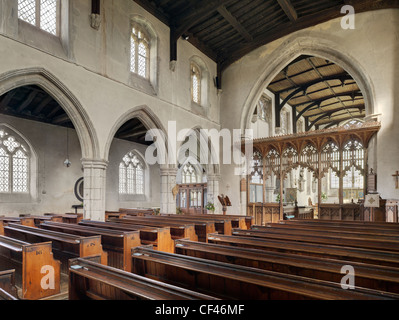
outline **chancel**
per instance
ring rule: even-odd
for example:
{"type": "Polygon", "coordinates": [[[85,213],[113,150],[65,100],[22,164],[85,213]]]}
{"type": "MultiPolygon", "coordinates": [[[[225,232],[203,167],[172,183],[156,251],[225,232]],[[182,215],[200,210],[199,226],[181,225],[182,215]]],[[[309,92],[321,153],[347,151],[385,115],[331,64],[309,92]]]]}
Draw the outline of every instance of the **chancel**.
{"type": "MultiPolygon", "coordinates": [[[[0,0],[0,300],[136,300],[138,309],[142,300],[163,300],[153,314],[177,315],[189,318],[195,309],[169,304],[166,300],[260,300],[399,300],[399,174],[397,163],[399,152],[399,89],[399,1],[349,0],[151,0],[87,1],[55,0],[0,0]]],[[[244,302],[211,309],[204,301],[203,311],[231,314],[247,310],[244,302]]]]}

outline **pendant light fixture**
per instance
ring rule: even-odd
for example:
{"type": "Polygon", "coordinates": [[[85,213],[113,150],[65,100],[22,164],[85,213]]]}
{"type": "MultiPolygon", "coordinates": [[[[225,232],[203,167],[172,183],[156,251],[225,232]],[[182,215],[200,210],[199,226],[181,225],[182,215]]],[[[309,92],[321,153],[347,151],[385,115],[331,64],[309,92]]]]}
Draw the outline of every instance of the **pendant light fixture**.
{"type": "Polygon", "coordinates": [[[69,159],[69,132],[67,127],[67,140],[66,144],[67,148],[66,158],[64,162],[64,166],[68,168],[70,167],[72,163],[71,162],[69,159]]]}

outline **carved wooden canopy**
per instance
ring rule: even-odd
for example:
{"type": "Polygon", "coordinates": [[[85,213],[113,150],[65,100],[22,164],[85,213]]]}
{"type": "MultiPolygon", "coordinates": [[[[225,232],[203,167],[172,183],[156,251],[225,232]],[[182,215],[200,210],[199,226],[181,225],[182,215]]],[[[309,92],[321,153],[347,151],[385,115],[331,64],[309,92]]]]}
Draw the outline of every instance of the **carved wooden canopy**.
{"type": "Polygon", "coordinates": [[[347,142],[351,140],[356,140],[360,142],[366,150],[367,149],[371,138],[380,130],[381,126],[380,122],[367,122],[350,126],[319,130],[305,132],[301,133],[263,138],[251,140],[252,141],[246,140],[241,143],[243,147],[249,142],[253,143],[254,151],[258,151],[264,157],[266,157],[270,151],[274,149],[281,155],[287,150],[292,149],[296,151],[298,155],[301,155],[305,148],[310,145],[314,146],[319,154],[321,153],[324,146],[326,146],[329,142],[333,142],[341,150],[347,142]]]}

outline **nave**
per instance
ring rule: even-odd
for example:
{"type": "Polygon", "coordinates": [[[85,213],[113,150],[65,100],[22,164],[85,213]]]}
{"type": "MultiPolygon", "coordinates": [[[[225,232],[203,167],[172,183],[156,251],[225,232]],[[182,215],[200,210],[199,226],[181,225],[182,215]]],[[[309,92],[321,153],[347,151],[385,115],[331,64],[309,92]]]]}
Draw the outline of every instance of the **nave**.
{"type": "Polygon", "coordinates": [[[86,220],[79,214],[25,216],[17,218],[0,217],[0,263],[1,269],[0,292],[2,300],[397,300],[399,296],[399,225],[379,222],[292,219],[255,226],[253,217],[234,215],[157,215],[148,210],[121,208],[119,212],[108,212],[106,222],[86,220]]]}

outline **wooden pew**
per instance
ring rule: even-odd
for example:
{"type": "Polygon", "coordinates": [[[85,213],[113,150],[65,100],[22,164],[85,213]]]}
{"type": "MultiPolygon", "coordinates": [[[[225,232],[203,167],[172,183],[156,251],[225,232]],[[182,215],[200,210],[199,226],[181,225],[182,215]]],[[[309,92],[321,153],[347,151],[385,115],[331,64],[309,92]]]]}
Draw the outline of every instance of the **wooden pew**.
{"type": "Polygon", "coordinates": [[[321,257],[333,259],[358,262],[376,265],[388,266],[396,268],[399,268],[399,256],[398,252],[385,251],[369,249],[322,244],[298,242],[281,239],[267,239],[267,241],[261,238],[238,236],[228,236],[216,234],[210,234],[208,237],[208,243],[214,243],[228,246],[250,248],[268,251],[290,253],[315,257],[321,257]]]}
{"type": "Polygon", "coordinates": [[[369,228],[388,229],[399,230],[399,224],[397,223],[380,222],[360,221],[355,221],[327,220],[321,220],[317,219],[311,220],[297,220],[292,220],[286,221],[284,222],[291,223],[303,223],[317,225],[324,225],[335,226],[344,227],[342,226],[354,227],[369,228]]]}
{"type": "Polygon", "coordinates": [[[60,215],[62,218],[63,219],[62,222],[67,223],[76,224],[80,222],[84,218],[83,213],[67,213],[60,215]]]}
{"type": "Polygon", "coordinates": [[[36,226],[34,218],[30,217],[0,217],[0,221],[3,221],[4,225],[8,225],[10,223],[16,223],[27,226],[34,227],[36,226]]]}
{"type": "Polygon", "coordinates": [[[342,246],[364,248],[399,252],[399,241],[376,239],[371,240],[355,236],[346,236],[340,235],[338,238],[336,235],[325,232],[324,235],[321,235],[307,231],[295,231],[287,229],[288,230],[273,230],[273,228],[268,228],[261,231],[257,230],[247,230],[233,229],[233,235],[236,236],[255,237],[265,239],[272,239],[289,240],[299,242],[326,244],[342,246]]]}
{"type": "Polygon", "coordinates": [[[0,220],[0,235],[4,235],[4,222],[0,220]]]}
{"type": "Polygon", "coordinates": [[[74,259],[70,261],[69,274],[69,300],[217,300],[216,298],[196,292],[147,278],[107,266],[102,265],[86,259],[74,259]]]}
{"type": "MultiPolygon", "coordinates": [[[[158,228],[149,226],[135,225],[131,225],[132,229],[130,230],[136,230],[140,232],[140,240],[142,245],[146,245],[150,244],[157,248],[157,250],[168,252],[174,252],[174,241],[171,237],[170,228],[168,227],[158,228]]],[[[86,226],[101,228],[107,228],[107,222],[102,222],[86,220],[79,221],[79,225],[86,226]]]]}
{"type": "Polygon", "coordinates": [[[212,217],[212,215],[203,215],[199,216],[185,215],[167,214],[163,214],[160,216],[182,221],[184,220],[188,221],[197,222],[212,222],[214,223],[216,232],[221,233],[219,234],[231,235],[232,225],[231,219],[226,218],[222,218],[212,217]]]}
{"type": "Polygon", "coordinates": [[[335,235],[338,237],[354,237],[373,240],[374,239],[381,239],[399,241],[399,232],[389,232],[370,230],[362,229],[364,230],[359,229],[352,231],[347,229],[343,230],[340,228],[331,227],[299,225],[279,223],[269,223],[264,226],[258,226],[256,225],[252,226],[251,230],[259,231],[278,230],[291,230],[295,232],[304,232],[314,234],[323,235],[328,234],[335,235]]]}
{"type": "Polygon", "coordinates": [[[109,220],[111,218],[122,218],[128,215],[126,214],[128,213],[124,213],[112,211],[105,211],[105,221],[109,220]]]}
{"type": "Polygon", "coordinates": [[[101,236],[98,235],[89,237],[84,237],[58,232],[14,224],[10,224],[4,227],[4,232],[5,236],[30,243],[39,243],[51,241],[52,242],[53,254],[56,259],[61,261],[61,273],[68,273],[68,259],[79,257],[86,257],[99,256],[101,259],[101,263],[107,265],[107,255],[103,250],[101,243],[101,236]]]}
{"type": "Polygon", "coordinates": [[[394,300],[399,299],[399,294],[382,292],[358,287],[353,290],[343,290],[340,285],[330,282],[274,272],[237,265],[213,261],[175,254],[165,253],[142,247],[139,247],[133,250],[133,268],[132,272],[147,277],[164,281],[171,284],[178,284],[189,289],[194,289],[201,293],[210,292],[215,296],[222,299],[257,300],[288,300],[293,299],[298,300],[313,299],[356,300],[394,300]]]}
{"type": "Polygon", "coordinates": [[[144,209],[126,208],[121,208],[120,207],[119,212],[122,213],[129,215],[138,216],[143,216],[152,215],[154,214],[154,210],[152,209],[144,209]]]}
{"type": "Polygon", "coordinates": [[[141,245],[139,231],[122,231],[110,230],[74,224],[50,222],[42,223],[40,227],[47,230],[51,230],[85,237],[95,236],[100,235],[103,249],[107,254],[108,258],[108,265],[112,267],[119,268],[123,270],[131,270],[131,249],[141,245]]]}
{"type": "Polygon", "coordinates": [[[215,223],[211,221],[198,221],[188,220],[183,218],[177,219],[177,218],[172,220],[165,216],[147,216],[144,218],[153,220],[153,221],[170,223],[187,224],[194,224],[195,226],[195,231],[198,237],[198,241],[205,242],[207,241],[207,235],[216,232],[215,223]]]}
{"type": "Polygon", "coordinates": [[[257,249],[239,248],[214,244],[194,242],[186,240],[178,240],[175,244],[176,248],[175,253],[209,260],[235,264],[282,273],[295,275],[339,283],[345,275],[340,272],[342,267],[349,264],[355,269],[356,279],[356,286],[387,292],[399,293],[399,268],[372,265],[345,261],[283,253],[262,251],[257,249]]]}
{"type": "Polygon", "coordinates": [[[0,265],[1,269],[13,267],[16,271],[16,276],[17,284],[22,290],[22,299],[31,300],[36,300],[56,295],[60,293],[60,262],[54,259],[52,251],[52,243],[50,242],[31,244],[8,237],[0,236],[0,265]],[[42,280],[47,272],[54,275],[54,288],[43,288],[42,280]],[[49,267],[49,269],[42,269],[49,267]]]}
{"type": "Polygon", "coordinates": [[[171,236],[173,240],[187,238],[194,241],[198,241],[198,237],[195,231],[195,224],[187,224],[168,222],[159,222],[149,219],[144,218],[146,217],[130,216],[126,216],[122,218],[110,218],[108,221],[112,223],[123,224],[128,224],[148,226],[159,227],[163,228],[164,227],[170,227],[171,236]]]}
{"type": "Polygon", "coordinates": [[[18,295],[17,288],[15,284],[15,269],[11,269],[11,270],[0,271],[0,300],[18,300],[18,295]]]}
{"type": "MultiPolygon", "coordinates": [[[[266,226],[276,227],[291,228],[303,229],[314,230],[327,230],[352,233],[356,233],[373,235],[377,236],[391,236],[389,235],[395,236],[399,235],[399,231],[385,228],[377,228],[358,226],[343,226],[323,225],[311,224],[292,222],[281,221],[281,222],[275,224],[267,223],[266,226]]],[[[259,226],[254,225],[252,228],[254,229],[259,226]]]]}
{"type": "MultiPolygon", "coordinates": [[[[227,219],[231,221],[231,227],[234,228],[247,229],[246,216],[230,215],[209,214],[195,214],[197,215],[191,214],[184,214],[186,215],[182,215],[182,216],[190,218],[201,218],[210,219],[214,220],[227,219]]],[[[172,214],[162,214],[162,216],[172,216],[172,214]]]]}

